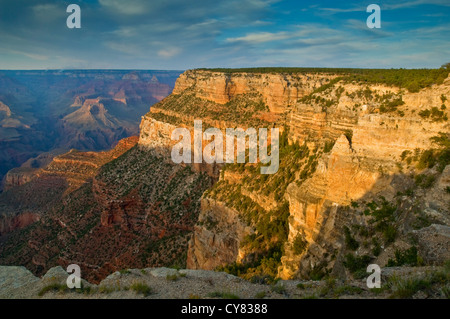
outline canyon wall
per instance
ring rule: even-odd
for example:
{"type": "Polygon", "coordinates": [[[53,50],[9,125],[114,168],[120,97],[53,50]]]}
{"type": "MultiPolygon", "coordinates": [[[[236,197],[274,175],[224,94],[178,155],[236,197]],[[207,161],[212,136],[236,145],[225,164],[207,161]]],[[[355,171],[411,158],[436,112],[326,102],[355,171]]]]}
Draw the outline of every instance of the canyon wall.
{"type": "Polygon", "coordinates": [[[15,230],[21,229],[38,220],[63,198],[86,183],[97,174],[102,166],[118,157],[136,145],[138,138],[134,136],[119,141],[112,150],[103,152],[82,152],[74,150],[64,154],[54,157],[49,164],[39,170],[28,167],[14,169],[6,175],[6,191],[0,195],[0,235],[5,235],[15,230]]]}
{"type": "MultiPolygon", "coordinates": [[[[290,142],[306,143],[310,149],[317,148],[326,141],[332,141],[334,145],[329,153],[320,155],[315,173],[300,184],[294,182],[288,186],[285,197],[289,202],[289,234],[278,275],[285,279],[300,274],[304,274],[325,260],[325,256],[344,247],[342,230],[345,225],[368,223],[366,219],[347,209],[352,202],[361,200],[368,201],[383,195],[390,200],[407,182],[403,176],[401,155],[406,151],[412,153],[436,147],[429,139],[448,131],[448,109],[441,108],[443,96],[450,96],[450,80],[414,93],[392,86],[377,84],[370,85],[341,81],[308,100],[303,98],[322,85],[330,82],[337,77],[324,74],[295,76],[275,74],[231,74],[202,71],[186,71],[177,81],[174,94],[192,94],[201,99],[220,104],[229,103],[238,96],[253,92],[261,94],[271,113],[286,115],[275,122],[277,126],[288,126],[290,142]],[[418,114],[422,111],[431,108],[442,109],[444,120],[428,120],[418,114]],[[300,235],[308,242],[308,251],[297,256],[292,249],[295,238],[300,235]],[[382,108],[397,98],[403,102],[388,112],[382,108]],[[327,100],[332,102],[325,107],[327,100]]],[[[237,248],[245,237],[242,232],[235,233],[237,229],[248,229],[247,236],[256,230],[243,222],[241,214],[235,210],[210,198],[206,194],[202,202],[201,222],[197,224],[189,249],[188,265],[193,268],[211,268],[244,260],[242,249],[237,248]],[[204,221],[209,219],[217,222],[205,226],[204,221]],[[231,220],[228,226],[222,220],[231,220]],[[228,230],[231,235],[223,237],[228,230]]],[[[245,182],[241,191],[263,207],[268,208],[267,202],[259,200],[259,194],[245,189],[245,182]]],[[[442,197],[435,203],[441,215],[449,212],[442,197]]],[[[333,270],[336,260],[327,260],[329,270],[333,270]]]]}
{"type": "MultiPolygon", "coordinates": [[[[0,250],[2,262],[13,263],[19,261],[38,274],[56,264],[79,263],[94,281],[98,281],[113,271],[128,267],[165,266],[185,266],[194,269],[224,269],[258,281],[279,277],[286,279],[296,277],[315,278],[319,275],[331,274],[344,278],[352,275],[346,259],[366,257],[384,267],[398,250],[417,246],[423,263],[442,263],[447,253],[450,215],[448,152],[448,109],[444,98],[450,95],[450,79],[414,93],[392,86],[353,81],[329,72],[271,73],[219,72],[192,70],[180,75],[172,94],[153,106],[141,119],[139,138],[122,145],[119,152],[71,152],[58,156],[29,182],[13,188],[21,191],[22,199],[40,185],[37,181],[45,180],[59,186],[56,198],[64,199],[51,212],[37,221],[35,229],[21,239],[17,232],[0,250]],[[189,165],[172,163],[171,148],[178,142],[171,139],[173,130],[180,127],[189,129],[192,144],[194,119],[203,120],[203,128],[218,127],[224,135],[225,128],[280,128],[280,170],[274,175],[261,175],[261,163],[209,164],[205,162],[189,165]],[[379,222],[379,212],[387,212],[379,222]]],[[[79,97],[74,104],[87,108],[100,103],[79,97]]],[[[4,221],[5,228],[35,219],[4,221]]],[[[203,140],[203,148],[209,143],[203,140]]]]}
{"type": "MultiPolygon", "coordinates": [[[[448,78],[443,84],[424,89],[417,93],[411,93],[397,88],[377,85],[369,87],[373,94],[381,95],[390,92],[401,95],[404,103],[396,113],[381,113],[377,102],[369,99],[353,98],[342,96],[336,104],[325,111],[319,106],[300,103],[291,115],[290,122],[293,140],[317,142],[317,138],[326,138],[337,139],[330,153],[323,155],[314,175],[300,186],[293,183],[288,187],[286,195],[290,205],[289,232],[289,239],[285,246],[286,254],[282,259],[279,275],[283,278],[290,278],[299,272],[303,274],[327,260],[330,270],[337,261],[324,256],[345,246],[343,240],[343,227],[354,224],[367,225],[367,218],[350,214],[346,208],[353,202],[361,201],[367,202],[381,196],[393,200],[397,193],[404,190],[408,182],[402,167],[402,154],[415,152],[436,147],[430,139],[449,130],[448,120],[438,121],[425,120],[419,113],[424,110],[433,108],[440,109],[448,115],[448,111],[442,107],[442,96],[450,95],[450,81],[448,78]],[[309,242],[309,251],[297,256],[292,252],[292,243],[299,234],[309,242]],[[345,136],[349,131],[351,136],[345,136]]],[[[441,192],[445,187],[434,187],[430,193],[438,192],[442,195],[427,205],[435,205],[441,219],[448,215],[449,207],[445,202],[449,196],[441,192]]],[[[352,84],[342,86],[348,94],[362,89],[352,84]]],[[[415,167],[407,166],[407,175],[414,171],[415,167]]],[[[378,264],[385,265],[386,260],[380,260],[378,264]]],[[[446,178],[448,173],[444,172],[441,178],[446,178]]]]}
{"type": "Polygon", "coordinates": [[[295,75],[282,74],[234,73],[229,74],[221,72],[215,72],[194,70],[184,72],[177,80],[172,94],[180,94],[187,89],[194,90],[197,97],[215,102],[219,104],[224,104],[231,101],[235,97],[243,94],[256,92],[262,95],[271,112],[278,113],[283,113],[290,106],[295,105],[298,99],[305,95],[309,94],[316,88],[336,77],[333,75],[315,74],[295,75]]]}
{"type": "Polygon", "coordinates": [[[201,198],[201,209],[198,221],[195,227],[193,236],[189,243],[187,262],[188,269],[200,269],[213,270],[222,265],[239,261],[243,254],[240,249],[240,242],[248,235],[254,232],[252,228],[242,223],[239,217],[239,212],[234,209],[227,207],[226,204],[207,198],[201,198]]]}

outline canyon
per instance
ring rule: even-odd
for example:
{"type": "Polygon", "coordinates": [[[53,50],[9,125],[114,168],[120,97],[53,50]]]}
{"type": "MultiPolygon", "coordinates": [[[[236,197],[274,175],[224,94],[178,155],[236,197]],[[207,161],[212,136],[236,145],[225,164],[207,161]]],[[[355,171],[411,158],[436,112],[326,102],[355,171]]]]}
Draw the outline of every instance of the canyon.
{"type": "Polygon", "coordinates": [[[44,70],[22,71],[2,70],[0,74],[0,180],[2,180],[9,170],[17,168],[0,187],[0,192],[6,181],[6,189],[9,182],[20,183],[22,179],[28,180],[28,169],[31,165],[37,168],[47,165],[53,156],[62,154],[74,148],[83,151],[97,151],[108,150],[121,139],[138,134],[140,116],[148,110],[149,106],[159,101],[171,93],[176,79],[181,72],[177,71],[94,70],[44,70]],[[47,161],[42,161],[43,157],[47,157],[47,161]]]}
{"type": "MultiPolygon", "coordinates": [[[[58,265],[79,264],[88,280],[98,283],[115,271],[128,268],[167,267],[225,271],[257,283],[271,283],[276,278],[317,280],[330,276],[352,280],[363,278],[367,264],[377,264],[382,267],[405,266],[442,266],[450,257],[450,189],[448,101],[450,94],[450,79],[447,71],[445,79],[414,92],[382,80],[370,81],[325,69],[320,71],[305,70],[297,72],[232,72],[209,70],[189,70],[179,76],[172,93],[154,105],[141,119],[138,138],[123,141],[104,158],[96,153],[72,151],[55,157],[45,167],[33,171],[25,166],[22,175],[11,172],[6,176],[8,188],[0,197],[0,205],[17,207],[4,214],[15,218],[3,218],[0,240],[0,264],[5,265],[22,265],[38,276],[58,265]],[[260,175],[261,163],[227,164],[209,163],[173,164],[170,154],[175,143],[170,136],[176,128],[185,128],[194,135],[194,119],[201,119],[205,127],[217,127],[224,133],[226,128],[280,128],[280,167],[276,174],[260,175]],[[46,189],[40,185],[46,185],[56,192],[37,213],[19,203],[27,195],[31,204],[39,196],[32,189],[46,189]]],[[[98,123],[105,128],[115,127],[104,106],[119,103],[123,96],[116,94],[103,101],[79,96],[73,103],[79,110],[63,117],[63,122],[98,123]]]]}

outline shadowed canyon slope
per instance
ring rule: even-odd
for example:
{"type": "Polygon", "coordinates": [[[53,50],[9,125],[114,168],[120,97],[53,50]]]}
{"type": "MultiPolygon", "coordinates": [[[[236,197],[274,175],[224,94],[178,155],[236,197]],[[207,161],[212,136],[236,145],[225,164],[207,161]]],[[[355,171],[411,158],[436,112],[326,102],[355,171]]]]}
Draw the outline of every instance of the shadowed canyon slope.
{"type": "MultiPolygon", "coordinates": [[[[18,184],[0,194],[0,236],[24,227],[39,219],[50,209],[61,202],[63,196],[69,194],[83,185],[96,176],[99,170],[102,166],[118,157],[136,145],[137,141],[137,137],[130,137],[120,141],[112,150],[103,152],[83,152],[72,150],[68,153],[54,157],[52,161],[45,168],[39,169],[34,169],[26,172],[27,179],[18,181],[12,180],[8,181],[10,185],[18,184]]],[[[13,175],[8,173],[8,178],[15,179],[13,175]]],[[[20,175],[22,178],[25,174],[20,175]]]]}
{"type": "MultiPolygon", "coordinates": [[[[449,239],[450,235],[449,196],[450,183],[448,110],[450,93],[450,79],[445,71],[430,71],[426,78],[432,80],[420,89],[408,89],[388,79],[409,79],[420,76],[415,71],[385,70],[381,78],[377,72],[360,73],[349,70],[303,70],[295,72],[228,72],[193,70],[184,72],[178,79],[172,94],[153,106],[141,120],[138,144],[114,160],[103,165],[92,179],[75,178],[60,190],[62,200],[50,206],[38,221],[10,233],[2,239],[0,264],[25,266],[36,274],[42,274],[55,265],[79,264],[90,279],[98,282],[113,271],[131,267],[184,266],[195,269],[220,269],[259,282],[266,282],[276,277],[287,278],[297,277],[319,279],[329,274],[344,278],[358,278],[370,262],[388,266],[441,264],[450,257],[449,239]],[[170,159],[171,133],[177,127],[185,127],[193,131],[193,119],[202,119],[204,128],[280,127],[280,168],[275,175],[260,175],[261,164],[212,164],[175,165],[170,159]]],[[[66,121],[97,122],[108,128],[114,121],[106,115],[104,102],[80,98],[76,102],[80,110],[64,117],[66,121]]],[[[63,165],[57,161],[78,157],[69,153],[53,160],[46,170],[63,165]]],[[[4,194],[15,194],[42,177],[38,177],[23,185],[11,188],[4,194]]]]}

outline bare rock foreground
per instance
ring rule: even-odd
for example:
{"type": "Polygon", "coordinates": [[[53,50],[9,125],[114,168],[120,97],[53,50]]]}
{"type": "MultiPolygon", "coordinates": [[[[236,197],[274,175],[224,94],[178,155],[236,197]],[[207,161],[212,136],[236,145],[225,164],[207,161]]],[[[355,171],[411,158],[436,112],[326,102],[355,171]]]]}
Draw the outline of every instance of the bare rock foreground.
{"type": "Polygon", "coordinates": [[[313,299],[317,298],[360,299],[410,298],[417,299],[431,298],[436,299],[449,298],[449,286],[450,266],[444,267],[399,267],[383,268],[382,273],[382,287],[378,289],[368,289],[365,280],[345,282],[333,279],[318,281],[279,280],[271,285],[250,282],[238,277],[222,272],[164,268],[129,269],[115,272],[96,285],[83,280],[80,289],[68,289],[66,283],[68,273],[60,266],[52,268],[41,278],[35,276],[24,267],[10,266],[0,266],[0,299],[35,299],[39,298],[50,299],[138,299],[142,298],[157,299],[209,299],[213,298],[228,299],[313,299]]]}

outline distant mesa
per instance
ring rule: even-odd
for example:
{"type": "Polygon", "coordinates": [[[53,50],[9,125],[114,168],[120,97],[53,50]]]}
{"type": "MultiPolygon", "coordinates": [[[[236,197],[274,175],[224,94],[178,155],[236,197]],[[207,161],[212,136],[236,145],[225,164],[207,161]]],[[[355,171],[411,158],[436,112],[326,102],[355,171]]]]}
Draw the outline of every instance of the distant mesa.
{"type": "Polygon", "coordinates": [[[83,105],[85,98],[81,96],[76,96],[73,103],[72,103],[71,107],[79,107],[83,105]]]}
{"type": "Polygon", "coordinates": [[[9,107],[1,101],[0,102],[0,119],[4,117],[10,117],[11,115],[11,111],[9,107]]]}
{"type": "Polygon", "coordinates": [[[138,74],[134,72],[127,74],[126,74],[121,78],[124,80],[140,80],[140,78],[138,74]]]}
{"type": "Polygon", "coordinates": [[[31,127],[28,125],[23,123],[17,118],[13,117],[13,115],[9,106],[0,101],[0,128],[2,128],[10,131],[8,132],[4,132],[0,131],[0,140],[8,139],[8,137],[11,138],[11,137],[16,135],[14,130],[11,131],[11,129],[17,129],[19,128],[24,129],[28,129],[31,127]]]}
{"type": "Polygon", "coordinates": [[[83,106],[84,106],[88,107],[99,103],[100,101],[100,97],[99,97],[95,99],[86,99],[83,104],[83,106]]]}

